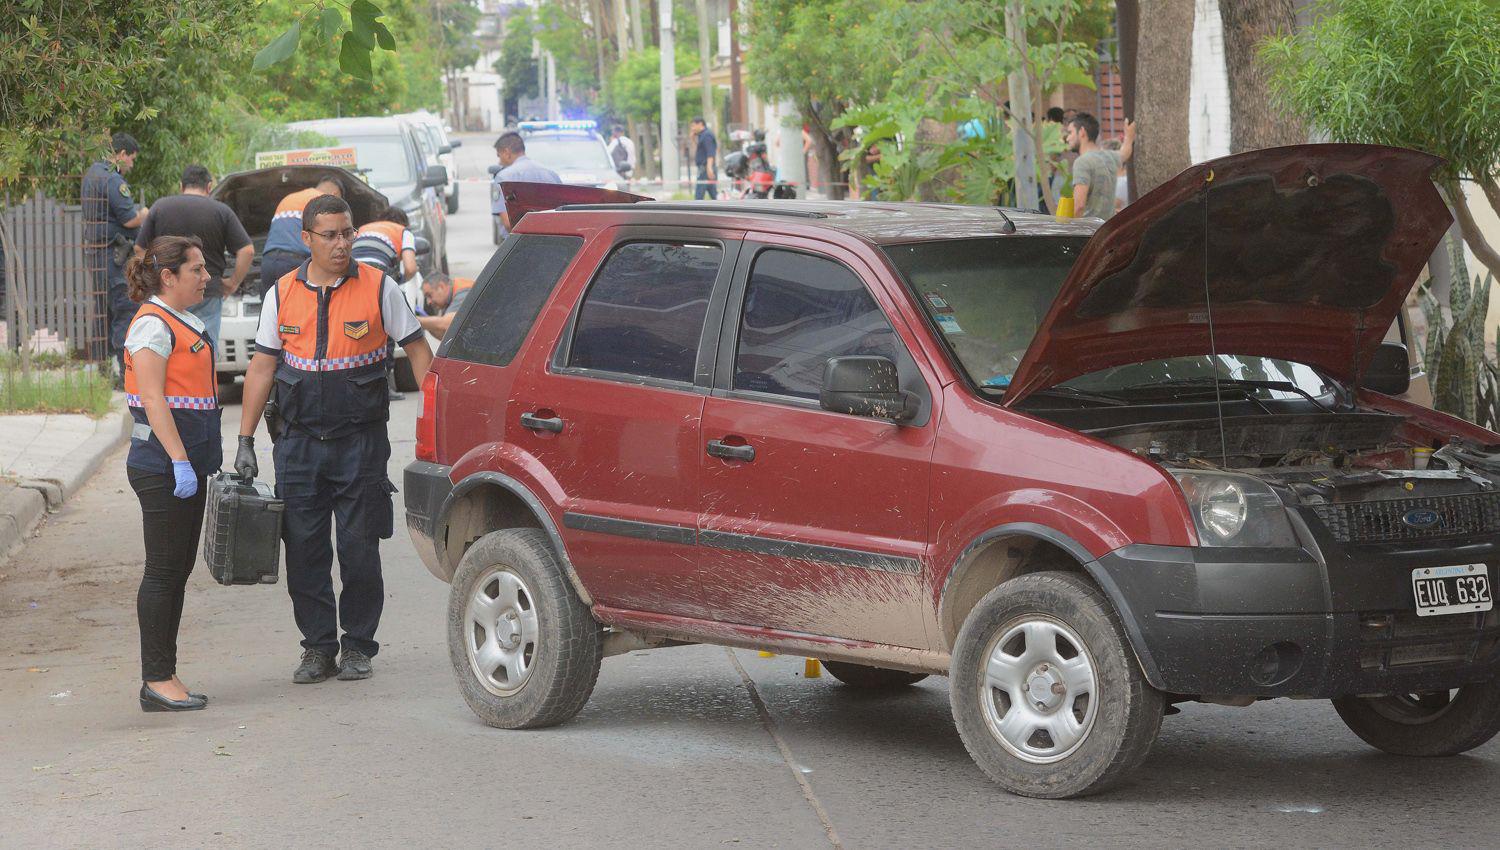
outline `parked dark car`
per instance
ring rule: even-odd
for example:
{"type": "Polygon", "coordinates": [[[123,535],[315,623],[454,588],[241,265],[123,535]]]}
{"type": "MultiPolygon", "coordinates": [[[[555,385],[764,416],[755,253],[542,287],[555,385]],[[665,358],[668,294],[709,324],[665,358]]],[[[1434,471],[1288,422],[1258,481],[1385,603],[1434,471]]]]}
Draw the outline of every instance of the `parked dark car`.
{"type": "Polygon", "coordinates": [[[589,699],[603,657],[649,646],[708,643],[825,658],[830,673],[855,689],[894,689],[947,673],[956,727],[979,768],[1011,792],[1055,799],[1099,792],[1142,764],[1174,702],[1244,705],[1272,697],[1328,698],[1353,733],[1390,754],[1443,757],[1481,746],[1500,729],[1500,631],[1490,583],[1500,562],[1500,435],[1401,399],[1410,375],[1404,347],[1383,341],[1450,217],[1429,177],[1438,160],[1409,150],[1329,144],[1261,150],[1195,166],[1101,225],[994,208],[849,202],[579,204],[554,210],[557,187],[506,183],[511,210],[528,213],[484,270],[429,371],[405,490],[408,530],[428,569],[451,586],[447,623],[451,658],[464,699],[486,723],[512,729],[562,723],[589,699]]]}

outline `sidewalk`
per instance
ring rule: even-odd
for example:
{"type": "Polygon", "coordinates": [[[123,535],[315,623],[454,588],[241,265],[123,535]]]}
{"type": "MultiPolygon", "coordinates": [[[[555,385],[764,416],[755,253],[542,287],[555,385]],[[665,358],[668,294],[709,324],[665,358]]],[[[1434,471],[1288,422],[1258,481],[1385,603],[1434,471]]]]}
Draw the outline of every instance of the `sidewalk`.
{"type": "Polygon", "coordinates": [[[22,544],[49,510],[55,510],[89,480],[106,457],[128,439],[130,418],[125,414],[123,394],[116,393],[109,413],[98,419],[79,414],[20,414],[0,416],[0,559],[8,557],[22,544]]]}

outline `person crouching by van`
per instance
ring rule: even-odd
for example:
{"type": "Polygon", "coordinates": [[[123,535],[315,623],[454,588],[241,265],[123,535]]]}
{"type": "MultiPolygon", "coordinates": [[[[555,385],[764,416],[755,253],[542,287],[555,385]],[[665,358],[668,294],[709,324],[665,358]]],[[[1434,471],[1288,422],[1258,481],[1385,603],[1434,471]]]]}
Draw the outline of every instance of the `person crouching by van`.
{"type": "MultiPolygon", "coordinates": [[[[350,252],[355,261],[379,268],[398,283],[412,278],[418,271],[414,236],[408,228],[409,219],[406,213],[398,207],[388,206],[377,219],[360,226],[350,252]]],[[[388,394],[391,400],[401,400],[406,397],[397,389],[395,381],[395,342],[388,343],[387,370],[388,394]]]]}
{"type": "Polygon", "coordinates": [[[143,711],[185,711],[205,708],[207,697],[189,691],[177,675],[177,640],[187,580],[195,564],[205,508],[205,477],[220,468],[222,454],[214,350],[202,320],[188,310],[203,299],[211,278],[199,241],[196,237],[164,236],[152,240],[143,253],[131,259],[125,269],[130,298],[140,305],[124,340],[124,384],[134,428],[126,463],[128,479],[141,504],[146,565],[136,600],[143,662],[139,701],[143,711]]]}

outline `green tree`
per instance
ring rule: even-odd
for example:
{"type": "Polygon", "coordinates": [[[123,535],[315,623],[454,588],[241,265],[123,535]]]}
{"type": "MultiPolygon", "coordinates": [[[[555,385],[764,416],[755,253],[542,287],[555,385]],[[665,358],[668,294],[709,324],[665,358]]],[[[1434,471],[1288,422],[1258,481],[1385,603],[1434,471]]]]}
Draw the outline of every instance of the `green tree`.
{"type": "Polygon", "coordinates": [[[1299,33],[1267,42],[1262,53],[1274,71],[1273,89],[1284,104],[1338,141],[1382,144],[1425,150],[1447,160],[1435,175],[1454,211],[1466,243],[1492,274],[1500,275],[1500,253],[1483,236],[1461,183],[1476,182],[1489,205],[1500,214],[1500,84],[1500,20],[1494,0],[1329,0],[1320,7],[1317,23],[1299,33]]]}
{"type": "MultiPolygon", "coordinates": [[[[660,122],[661,112],[660,79],[659,71],[660,51],[656,46],[631,53],[616,66],[606,88],[606,104],[614,114],[627,120],[655,123],[660,122]]],[[[694,51],[678,43],[675,51],[676,67],[680,75],[696,73],[698,69],[698,59],[694,51]]],[[[698,92],[688,89],[679,89],[677,93],[678,115],[691,115],[698,107],[698,92]]]]}

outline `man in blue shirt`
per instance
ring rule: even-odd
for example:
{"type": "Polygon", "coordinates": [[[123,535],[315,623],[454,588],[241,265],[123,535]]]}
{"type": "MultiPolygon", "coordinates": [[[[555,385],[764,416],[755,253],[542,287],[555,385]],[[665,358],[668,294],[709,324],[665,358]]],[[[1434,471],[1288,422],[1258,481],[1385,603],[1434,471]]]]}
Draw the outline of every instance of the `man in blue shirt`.
{"type": "Polygon", "coordinates": [[[716,169],[717,143],[716,137],[707,126],[704,118],[700,116],[693,119],[690,126],[696,138],[694,160],[697,170],[697,180],[694,191],[694,200],[700,200],[705,198],[717,200],[716,169]]]}
{"type": "MultiPolygon", "coordinates": [[[[494,174],[494,182],[530,182],[559,184],[563,182],[557,173],[526,156],[524,140],[518,132],[509,131],[502,134],[494,144],[501,169],[494,174]]],[[[502,194],[497,191],[493,193],[492,214],[499,219],[500,227],[499,235],[503,237],[510,230],[511,222],[507,214],[502,194]]]]}
{"type": "Polygon", "coordinates": [[[103,296],[98,313],[105,321],[100,335],[106,337],[109,353],[117,360],[117,386],[122,386],[123,374],[122,354],[125,337],[138,306],[129,296],[123,270],[140,226],[145,222],[150,209],[135,202],[123,175],[132,169],[139,150],[136,139],[122,132],[112,135],[109,155],[91,165],[83,177],[80,194],[82,207],[86,265],[95,278],[95,291],[103,296]]]}

